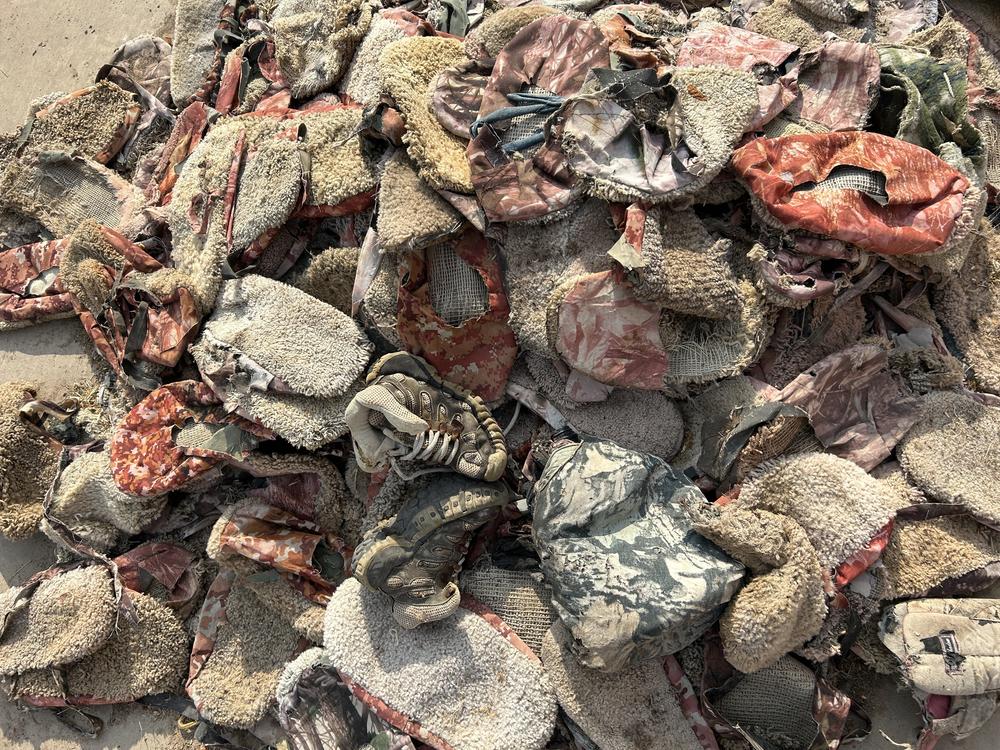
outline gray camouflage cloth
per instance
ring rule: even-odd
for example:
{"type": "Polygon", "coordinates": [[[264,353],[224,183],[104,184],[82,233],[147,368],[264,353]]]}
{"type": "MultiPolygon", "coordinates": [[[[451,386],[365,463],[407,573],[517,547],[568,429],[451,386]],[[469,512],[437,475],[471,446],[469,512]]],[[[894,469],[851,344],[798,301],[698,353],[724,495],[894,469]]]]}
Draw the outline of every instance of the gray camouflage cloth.
{"type": "Polygon", "coordinates": [[[584,665],[611,673],[643,660],[664,656],[679,651],[701,635],[720,617],[723,607],[738,590],[745,568],[693,531],[683,503],[706,501],[697,488],[657,457],[630,451],[608,441],[586,441],[556,448],[535,488],[533,534],[545,576],[552,589],[555,609],[574,637],[573,651],[584,665]]]}

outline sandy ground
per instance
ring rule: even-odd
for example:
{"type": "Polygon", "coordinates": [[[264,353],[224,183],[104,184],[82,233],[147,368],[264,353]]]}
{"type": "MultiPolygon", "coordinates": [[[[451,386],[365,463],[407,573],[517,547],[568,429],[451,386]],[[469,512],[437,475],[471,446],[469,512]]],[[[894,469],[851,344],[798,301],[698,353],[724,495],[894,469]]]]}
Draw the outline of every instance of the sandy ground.
{"type": "MultiPolygon", "coordinates": [[[[170,34],[173,17],[174,0],[0,0],[4,12],[0,35],[0,130],[19,128],[32,98],[53,91],[71,91],[91,83],[98,68],[121,42],[140,33],[170,34]]],[[[190,746],[171,715],[131,706],[95,710],[106,723],[98,740],[82,739],[45,712],[22,712],[0,697],[0,747],[4,750],[184,750],[190,746]]],[[[78,323],[73,319],[0,335],[0,381],[18,378],[36,382],[43,397],[56,398],[73,385],[94,377],[85,351],[86,340],[78,323]]],[[[921,723],[913,699],[885,680],[874,687],[866,705],[878,728],[860,747],[864,750],[887,750],[909,746],[921,723]]],[[[41,536],[25,542],[0,541],[0,590],[19,583],[52,562],[50,546],[41,536]]],[[[1000,716],[969,740],[957,744],[945,739],[938,750],[996,750],[1000,745],[1000,716]]]]}

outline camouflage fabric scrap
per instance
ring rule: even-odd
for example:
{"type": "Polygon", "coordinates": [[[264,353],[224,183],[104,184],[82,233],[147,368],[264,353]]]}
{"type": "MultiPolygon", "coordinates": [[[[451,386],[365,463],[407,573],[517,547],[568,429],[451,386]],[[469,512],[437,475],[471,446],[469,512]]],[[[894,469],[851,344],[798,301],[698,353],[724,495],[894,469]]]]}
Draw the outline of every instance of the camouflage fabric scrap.
{"type": "Polygon", "coordinates": [[[535,487],[533,533],[546,579],[552,587],[554,608],[573,636],[575,652],[584,665],[611,673],[637,662],[674,653],[701,636],[720,616],[723,608],[740,586],[744,569],[707,540],[694,533],[682,503],[705,501],[699,490],[659,458],[623,449],[612,442],[589,441],[557,447],[535,487]]]}
{"type": "Polygon", "coordinates": [[[0,330],[19,328],[50,320],[72,317],[74,313],[72,295],[66,292],[58,275],[60,256],[68,244],[68,238],[45,242],[40,242],[0,251],[0,330]]]}
{"type": "Polygon", "coordinates": [[[153,496],[174,490],[215,467],[223,460],[224,454],[202,448],[182,447],[175,442],[175,431],[186,424],[203,423],[215,425],[232,424],[258,438],[271,439],[274,433],[245,419],[227,414],[210,388],[202,383],[188,380],[168,384],[154,390],[128,413],[112,437],[109,451],[113,478],[122,491],[141,496],[153,496]]]}

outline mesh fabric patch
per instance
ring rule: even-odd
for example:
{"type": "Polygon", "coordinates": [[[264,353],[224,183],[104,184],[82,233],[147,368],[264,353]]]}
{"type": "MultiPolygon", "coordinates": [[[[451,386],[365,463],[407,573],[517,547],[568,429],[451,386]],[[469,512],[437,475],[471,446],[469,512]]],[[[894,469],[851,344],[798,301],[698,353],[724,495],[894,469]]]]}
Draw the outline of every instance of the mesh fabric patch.
{"type": "Polygon", "coordinates": [[[463,573],[461,579],[461,588],[494,611],[536,655],[540,656],[543,637],[551,626],[555,615],[550,603],[550,594],[544,585],[525,571],[507,570],[490,564],[480,565],[463,573]]]}
{"type": "Polygon", "coordinates": [[[485,283],[479,273],[459,256],[451,244],[443,244],[431,247],[426,252],[428,281],[432,306],[439,316],[452,326],[459,326],[467,320],[481,316],[489,310],[488,293],[485,283]]]}
{"type": "Polygon", "coordinates": [[[818,182],[800,186],[800,190],[856,190],[864,193],[878,202],[888,201],[888,195],[886,191],[886,179],[884,175],[878,172],[848,165],[842,165],[834,168],[829,174],[827,178],[818,182]]]}
{"type": "Polygon", "coordinates": [[[766,750],[810,750],[818,729],[812,714],[816,689],[814,676],[808,668],[790,657],[785,657],[773,666],[747,675],[727,693],[716,702],[716,707],[722,717],[731,724],[740,726],[761,743],[766,750]]]}
{"type": "MultiPolygon", "coordinates": [[[[542,130],[546,121],[550,115],[543,113],[533,113],[535,114],[517,115],[510,120],[506,130],[501,135],[501,144],[506,145],[528,137],[537,133],[542,130]]],[[[520,93],[543,94],[550,95],[554,93],[533,85],[527,85],[520,93]]],[[[543,144],[538,144],[524,150],[522,153],[530,155],[536,152],[543,144]]]]}
{"type": "Polygon", "coordinates": [[[87,219],[92,218],[105,226],[116,227],[120,225],[122,218],[121,206],[115,191],[98,177],[87,173],[73,162],[44,165],[37,174],[39,191],[50,200],[49,211],[64,218],[67,226],[75,226],[87,219]]]}

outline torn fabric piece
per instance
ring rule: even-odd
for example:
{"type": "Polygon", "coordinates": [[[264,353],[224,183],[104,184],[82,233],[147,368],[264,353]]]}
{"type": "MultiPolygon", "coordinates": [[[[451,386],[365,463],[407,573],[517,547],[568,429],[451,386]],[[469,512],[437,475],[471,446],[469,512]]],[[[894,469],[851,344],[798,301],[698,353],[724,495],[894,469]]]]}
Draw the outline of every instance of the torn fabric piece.
{"type": "Polygon", "coordinates": [[[798,120],[818,124],[831,131],[846,130],[860,130],[865,127],[878,92],[881,68],[878,50],[872,45],[829,38],[821,47],[804,55],[798,77],[800,96],[788,109],[787,114],[798,120]]]}
{"type": "Polygon", "coordinates": [[[605,271],[577,277],[558,305],[558,328],[556,348],[569,366],[606,385],[661,390],[669,361],[659,334],[660,309],[657,305],[639,300],[615,271],[605,271]]]}
{"type": "Polygon", "coordinates": [[[178,431],[189,425],[232,425],[245,434],[249,445],[254,444],[254,438],[273,439],[273,433],[244,419],[227,414],[210,387],[191,380],[171,383],[153,391],[130,411],[119,425],[110,442],[109,454],[114,481],[122,491],[141,496],[152,496],[176,489],[218,465],[228,455],[217,450],[182,446],[176,440],[178,431]]]}
{"type": "Polygon", "coordinates": [[[834,454],[852,461],[869,472],[888,457],[897,443],[918,418],[918,400],[905,394],[888,370],[888,351],[883,347],[871,344],[860,344],[827,356],[783,388],[778,398],[785,403],[800,407],[807,413],[817,438],[834,454]]]}
{"type": "Polygon", "coordinates": [[[0,331],[23,327],[50,320],[72,317],[75,313],[71,294],[65,290],[58,275],[61,254],[69,244],[69,239],[46,241],[0,251],[0,331]]]}

